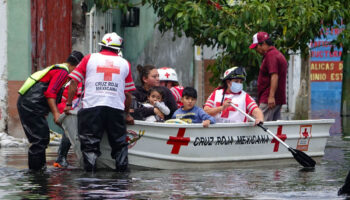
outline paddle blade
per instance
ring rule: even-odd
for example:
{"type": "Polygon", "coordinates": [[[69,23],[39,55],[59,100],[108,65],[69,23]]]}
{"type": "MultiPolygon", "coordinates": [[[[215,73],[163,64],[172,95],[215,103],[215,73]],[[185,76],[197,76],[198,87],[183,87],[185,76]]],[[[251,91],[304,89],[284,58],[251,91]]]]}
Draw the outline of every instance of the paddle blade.
{"type": "Polygon", "coordinates": [[[295,149],[289,148],[289,151],[292,153],[294,157],[302,166],[307,167],[313,167],[311,168],[315,167],[316,162],[309,156],[305,153],[299,150],[295,149]]]}
{"type": "Polygon", "coordinates": [[[350,170],[346,178],[344,185],[339,189],[338,194],[339,195],[350,195],[350,170]]]}

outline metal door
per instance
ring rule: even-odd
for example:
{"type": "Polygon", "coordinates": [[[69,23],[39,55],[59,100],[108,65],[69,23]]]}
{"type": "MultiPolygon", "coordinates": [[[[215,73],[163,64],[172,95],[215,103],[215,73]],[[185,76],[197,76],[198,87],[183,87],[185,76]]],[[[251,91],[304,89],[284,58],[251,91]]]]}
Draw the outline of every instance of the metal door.
{"type": "Polygon", "coordinates": [[[36,71],[52,64],[64,62],[71,51],[72,47],[72,0],[31,0],[31,21],[32,43],[32,72],[36,71]]]}
{"type": "Polygon", "coordinates": [[[89,53],[93,53],[98,52],[99,48],[98,44],[101,40],[104,34],[107,33],[112,32],[113,21],[112,10],[108,10],[104,13],[96,9],[96,5],[94,5],[91,9],[86,15],[87,26],[86,33],[88,39],[87,41],[87,45],[86,45],[89,50],[89,53]]]}

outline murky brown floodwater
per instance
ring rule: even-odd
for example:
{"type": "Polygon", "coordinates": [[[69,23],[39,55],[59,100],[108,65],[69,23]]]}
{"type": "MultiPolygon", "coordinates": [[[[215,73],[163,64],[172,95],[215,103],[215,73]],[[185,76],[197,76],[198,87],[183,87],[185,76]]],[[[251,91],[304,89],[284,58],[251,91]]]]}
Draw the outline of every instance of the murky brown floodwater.
{"type": "MultiPolygon", "coordinates": [[[[0,199],[299,199],[326,199],[345,199],[337,196],[337,190],[341,187],[350,168],[350,140],[342,138],[339,134],[329,138],[324,157],[313,171],[303,171],[298,163],[270,166],[219,170],[214,169],[208,170],[132,170],[128,173],[121,174],[112,171],[100,170],[96,174],[86,173],[82,170],[73,168],[63,170],[51,167],[56,156],[57,147],[49,147],[47,155],[48,169],[42,173],[30,173],[27,169],[27,150],[23,148],[0,148],[0,199]]],[[[70,163],[74,165],[75,157],[72,152],[69,156],[70,163]]]]}

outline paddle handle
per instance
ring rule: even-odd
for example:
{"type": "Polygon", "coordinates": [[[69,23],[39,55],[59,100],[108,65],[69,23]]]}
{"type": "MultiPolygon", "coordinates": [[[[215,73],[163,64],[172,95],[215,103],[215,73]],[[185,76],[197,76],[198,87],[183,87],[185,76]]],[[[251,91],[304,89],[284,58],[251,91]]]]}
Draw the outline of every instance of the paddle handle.
{"type": "MultiPolygon", "coordinates": [[[[262,123],[260,123],[256,125],[262,128],[262,129],[273,137],[282,144],[289,149],[291,149],[289,145],[284,142],[274,134],[267,128],[262,125],[262,123]]],[[[245,115],[249,120],[255,122],[255,119],[251,116],[249,115],[238,107],[236,106],[231,102],[232,103],[230,103],[232,107],[233,107],[241,113],[245,115]]]]}

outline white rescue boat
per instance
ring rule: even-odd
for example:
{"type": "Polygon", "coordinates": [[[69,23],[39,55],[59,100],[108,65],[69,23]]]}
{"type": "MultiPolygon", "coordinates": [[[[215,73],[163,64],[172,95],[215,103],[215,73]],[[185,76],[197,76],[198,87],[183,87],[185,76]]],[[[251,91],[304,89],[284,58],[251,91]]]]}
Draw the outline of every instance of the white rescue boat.
{"type": "MultiPolygon", "coordinates": [[[[163,123],[140,121],[135,120],[135,125],[128,125],[127,127],[129,146],[129,164],[134,166],[161,169],[208,168],[217,168],[240,167],[247,166],[258,161],[259,165],[267,164],[282,163],[288,160],[293,160],[293,155],[278,141],[259,127],[255,126],[251,123],[213,124],[208,128],[203,128],[201,124],[187,124],[163,123]]],[[[292,148],[302,151],[312,157],[323,157],[329,133],[330,126],[334,123],[334,119],[320,119],[318,120],[296,120],[265,122],[264,126],[292,148]]],[[[62,126],[70,140],[75,153],[82,164],[82,158],[80,148],[80,144],[77,131],[77,118],[76,114],[66,116],[63,120],[62,126]]],[[[115,168],[115,161],[111,158],[110,153],[111,149],[109,145],[107,137],[103,137],[100,145],[100,149],[102,154],[98,159],[97,168],[115,168]]]]}

